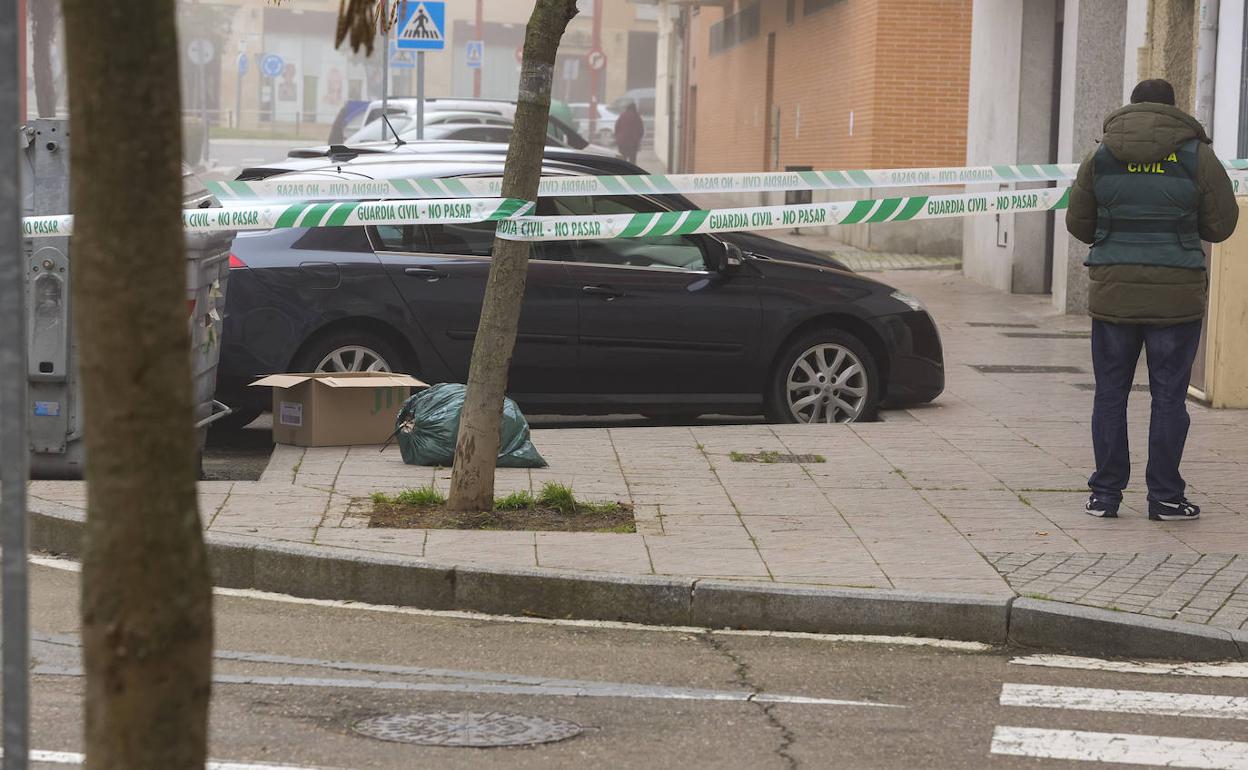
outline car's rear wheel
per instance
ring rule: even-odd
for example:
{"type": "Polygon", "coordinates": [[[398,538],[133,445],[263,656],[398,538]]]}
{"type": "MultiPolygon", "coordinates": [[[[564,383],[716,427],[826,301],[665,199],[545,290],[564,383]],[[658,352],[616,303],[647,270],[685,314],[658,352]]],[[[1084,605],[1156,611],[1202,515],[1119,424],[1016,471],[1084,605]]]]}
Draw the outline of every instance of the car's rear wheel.
{"type": "Polygon", "coordinates": [[[767,416],[772,422],[793,423],[842,423],[873,420],[880,393],[878,369],[867,347],[855,336],[841,329],[823,328],[803,334],[791,341],[777,360],[767,398],[767,416]]]}
{"type": "Polygon", "coordinates": [[[293,370],[301,372],[341,373],[348,372],[385,372],[404,371],[404,363],[401,354],[389,340],[372,332],[360,329],[343,329],[315,338],[305,345],[293,361],[293,370]]]}

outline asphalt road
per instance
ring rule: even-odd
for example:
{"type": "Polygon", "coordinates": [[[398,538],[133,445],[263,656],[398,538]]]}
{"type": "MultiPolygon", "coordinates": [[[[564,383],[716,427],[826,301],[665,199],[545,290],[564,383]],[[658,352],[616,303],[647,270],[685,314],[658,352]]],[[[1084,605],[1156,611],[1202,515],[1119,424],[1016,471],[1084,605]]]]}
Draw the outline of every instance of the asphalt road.
{"type": "MultiPolygon", "coordinates": [[[[1248,666],[1205,670],[1222,676],[1179,676],[1020,665],[1017,653],[965,645],[949,648],[795,635],[781,636],[492,618],[342,606],[235,592],[217,597],[218,656],[213,704],[211,756],[250,770],[263,762],[298,768],[683,767],[793,768],[1068,767],[1095,763],[992,754],[995,732],[998,750],[1172,761],[1175,749],[1195,767],[1248,767],[1248,743],[1231,743],[1244,737],[1248,698],[1248,666]],[[351,725],[377,715],[448,711],[502,712],[567,720],[584,727],[579,737],[531,748],[426,747],[384,741],[356,734],[351,725]],[[1045,703],[1049,708],[1000,704],[1005,691],[1011,700],[1045,703]],[[1146,736],[1198,739],[1174,744],[1146,736]],[[1143,713],[1110,713],[1124,706],[1143,713]],[[1051,687],[1099,688],[1066,692],[1051,687]]],[[[75,573],[59,567],[32,565],[35,672],[33,678],[33,749],[59,752],[44,758],[72,762],[81,749],[75,573]]]]}

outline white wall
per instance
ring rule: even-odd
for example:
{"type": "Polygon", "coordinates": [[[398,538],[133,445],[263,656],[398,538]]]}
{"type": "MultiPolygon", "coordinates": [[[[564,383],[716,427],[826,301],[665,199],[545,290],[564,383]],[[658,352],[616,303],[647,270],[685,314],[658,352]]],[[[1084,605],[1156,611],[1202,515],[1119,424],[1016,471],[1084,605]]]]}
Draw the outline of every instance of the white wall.
{"type": "MultiPolygon", "coordinates": [[[[1017,150],[1021,36],[1023,32],[1023,0],[974,0],[972,13],[971,68],[968,103],[967,165],[1012,164],[1017,161],[1017,150]]],[[[971,279],[1003,291],[1010,291],[1012,286],[1013,243],[1003,247],[997,245],[998,225],[996,217],[968,217],[963,222],[963,271],[971,279]]],[[[967,186],[968,191],[995,190],[997,185],[983,186],[967,186]]],[[[1009,228],[1014,214],[1003,214],[1002,226],[1009,228]]]]}
{"type": "Polygon", "coordinates": [[[1243,37],[1245,4],[1244,0],[1221,0],[1219,14],[1214,111],[1211,132],[1215,152],[1223,159],[1235,158],[1238,153],[1238,128],[1240,108],[1241,59],[1243,51],[1243,37]]]}

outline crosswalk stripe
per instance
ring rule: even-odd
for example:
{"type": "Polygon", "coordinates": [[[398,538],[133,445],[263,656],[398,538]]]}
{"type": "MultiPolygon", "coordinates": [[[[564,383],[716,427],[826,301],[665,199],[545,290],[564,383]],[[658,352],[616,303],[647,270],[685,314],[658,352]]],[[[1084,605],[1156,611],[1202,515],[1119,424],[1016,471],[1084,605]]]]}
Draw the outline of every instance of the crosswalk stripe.
{"type": "Polygon", "coordinates": [[[1000,705],[1007,706],[1068,709],[1107,712],[1175,716],[1234,719],[1248,719],[1248,697],[1146,691],[1004,683],[1000,695],[1000,705]]]}
{"type": "Polygon", "coordinates": [[[1036,654],[1012,658],[1010,664],[1056,668],[1109,671],[1114,672],[1152,675],[1157,674],[1225,678],[1248,678],[1248,662],[1193,663],[1162,663],[1119,660],[1105,660],[1096,658],[1051,654],[1036,654]]]}
{"type": "Polygon", "coordinates": [[[994,731],[991,747],[992,754],[1084,761],[1217,770],[1248,770],[1248,743],[1199,739],[1022,727],[998,726],[994,731]]]}

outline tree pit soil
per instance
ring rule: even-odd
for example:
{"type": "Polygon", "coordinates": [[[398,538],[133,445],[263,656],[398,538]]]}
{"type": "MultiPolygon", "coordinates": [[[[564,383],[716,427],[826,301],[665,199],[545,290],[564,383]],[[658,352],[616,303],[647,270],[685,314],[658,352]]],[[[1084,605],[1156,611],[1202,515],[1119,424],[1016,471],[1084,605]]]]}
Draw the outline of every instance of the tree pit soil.
{"type": "Polygon", "coordinates": [[[441,504],[420,506],[388,503],[373,503],[368,526],[374,528],[451,529],[466,530],[509,530],[632,533],[636,531],[632,504],[618,503],[615,510],[602,510],[598,507],[578,505],[575,512],[569,513],[557,508],[539,505],[515,510],[499,510],[479,512],[450,512],[441,504]]]}

